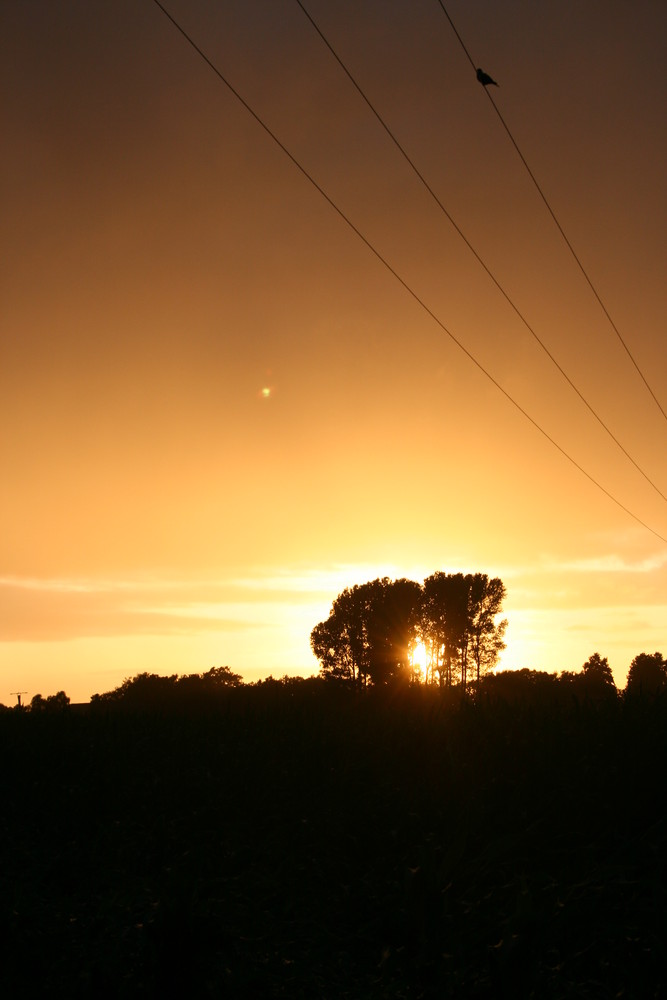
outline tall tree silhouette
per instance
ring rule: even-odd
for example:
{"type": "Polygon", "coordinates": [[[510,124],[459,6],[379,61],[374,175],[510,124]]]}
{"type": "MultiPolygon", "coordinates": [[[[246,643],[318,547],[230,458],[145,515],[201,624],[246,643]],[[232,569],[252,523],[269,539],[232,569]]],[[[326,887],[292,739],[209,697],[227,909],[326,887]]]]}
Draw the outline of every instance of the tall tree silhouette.
{"type": "Polygon", "coordinates": [[[385,684],[400,676],[407,677],[410,669],[411,653],[416,640],[418,611],[421,595],[421,587],[417,583],[403,578],[393,581],[385,577],[368,583],[368,599],[366,607],[367,621],[367,635],[369,646],[369,673],[374,684],[385,684]]]}
{"type": "Polygon", "coordinates": [[[506,589],[500,578],[489,578],[486,574],[476,573],[470,579],[470,586],[468,602],[468,626],[470,651],[476,670],[476,680],[478,684],[482,675],[490,671],[496,664],[500,653],[505,648],[504,637],[508,622],[504,619],[496,624],[495,618],[502,611],[502,604],[506,594],[506,589]]]}
{"type": "Polygon", "coordinates": [[[465,691],[468,683],[469,661],[474,664],[476,681],[496,664],[499,654],[505,646],[503,639],[508,621],[496,622],[496,616],[500,613],[506,592],[504,585],[499,578],[490,578],[485,574],[447,574],[438,571],[424,581],[420,621],[422,633],[430,658],[432,680],[437,674],[440,685],[447,687],[459,681],[465,691]]]}
{"type": "Polygon", "coordinates": [[[30,704],[30,711],[35,712],[48,711],[52,712],[65,710],[70,705],[70,699],[63,690],[49,696],[45,700],[40,693],[34,695],[30,704]]]}
{"type": "Polygon", "coordinates": [[[611,695],[615,696],[617,692],[615,682],[607,659],[595,651],[583,665],[581,679],[581,688],[585,697],[597,699],[611,695]]]}
{"type": "Polygon", "coordinates": [[[505,587],[500,579],[481,574],[449,574],[437,572],[425,580],[423,586],[405,578],[393,581],[386,577],[345,589],[335,600],[327,620],[316,625],[311,634],[311,648],[320,662],[322,674],[363,688],[369,683],[380,685],[411,676],[412,653],[418,640],[423,640],[429,656],[425,679],[446,688],[460,682],[465,691],[468,681],[468,662],[474,663],[476,680],[493,667],[504,645],[503,638],[507,622],[495,623],[505,596],[505,587]]]}
{"type": "Polygon", "coordinates": [[[343,590],[333,602],[331,613],[327,619],[315,626],[311,633],[311,648],[320,662],[322,674],[330,678],[347,682],[359,688],[366,686],[368,678],[368,667],[367,644],[364,621],[364,596],[359,586],[343,590]]]}
{"type": "Polygon", "coordinates": [[[322,674],[332,678],[342,680],[361,688],[370,683],[382,685],[409,674],[411,655],[417,637],[418,615],[421,593],[420,585],[407,579],[393,581],[385,577],[346,589],[334,600],[328,620],[317,624],[311,633],[311,648],[320,662],[322,674]]]}
{"type": "Polygon", "coordinates": [[[441,687],[450,686],[453,682],[453,666],[460,666],[465,656],[464,650],[468,616],[468,584],[464,575],[459,573],[453,575],[438,571],[424,581],[421,611],[421,627],[426,647],[429,651],[431,679],[435,680],[436,673],[441,687]]]}
{"type": "Polygon", "coordinates": [[[653,654],[641,653],[633,659],[629,669],[626,686],[626,692],[632,694],[656,695],[667,691],[667,662],[659,651],[653,654]]]}

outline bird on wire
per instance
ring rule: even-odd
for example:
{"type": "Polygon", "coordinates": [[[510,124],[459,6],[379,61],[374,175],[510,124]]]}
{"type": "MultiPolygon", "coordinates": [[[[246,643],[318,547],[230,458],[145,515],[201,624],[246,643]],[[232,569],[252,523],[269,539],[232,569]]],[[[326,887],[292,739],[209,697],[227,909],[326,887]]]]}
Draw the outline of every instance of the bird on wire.
{"type": "Polygon", "coordinates": [[[499,86],[499,84],[488,74],[484,72],[481,68],[477,68],[477,72],[476,73],[478,81],[485,87],[490,85],[499,86]]]}

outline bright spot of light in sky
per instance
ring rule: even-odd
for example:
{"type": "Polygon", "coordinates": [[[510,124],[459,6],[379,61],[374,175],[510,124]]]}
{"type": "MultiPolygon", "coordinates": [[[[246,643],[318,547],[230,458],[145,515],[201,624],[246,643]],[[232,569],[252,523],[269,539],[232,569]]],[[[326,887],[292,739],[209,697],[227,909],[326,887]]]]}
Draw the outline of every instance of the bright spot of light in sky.
{"type": "Polygon", "coordinates": [[[426,668],[428,660],[428,655],[424,644],[420,642],[414,648],[412,655],[413,668],[418,669],[422,675],[425,675],[426,668]]]}

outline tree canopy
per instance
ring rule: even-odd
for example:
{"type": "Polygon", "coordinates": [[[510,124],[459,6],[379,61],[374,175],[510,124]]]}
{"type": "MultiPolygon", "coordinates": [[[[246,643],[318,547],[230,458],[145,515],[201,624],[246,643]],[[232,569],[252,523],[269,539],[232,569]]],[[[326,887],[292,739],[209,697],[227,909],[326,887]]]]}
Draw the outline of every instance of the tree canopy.
{"type": "Polygon", "coordinates": [[[64,691],[61,690],[55,694],[48,696],[45,698],[39,693],[34,695],[30,703],[30,709],[32,712],[51,711],[62,711],[69,706],[70,700],[64,691]]]}
{"type": "Polygon", "coordinates": [[[626,691],[630,694],[658,695],[667,691],[667,661],[659,651],[652,654],[641,653],[632,660],[627,679],[626,691]]]}
{"type": "Polygon", "coordinates": [[[329,617],[311,631],[311,646],[324,676],[361,688],[399,682],[415,682],[414,650],[422,642],[428,654],[422,681],[445,687],[460,684],[464,690],[471,679],[477,680],[495,665],[504,646],[505,620],[497,622],[506,592],[502,580],[482,574],[449,574],[438,572],[427,578],[422,585],[407,579],[380,578],[344,590],[334,601],[329,617]]]}
{"type": "Polygon", "coordinates": [[[192,674],[164,676],[146,672],[141,673],[132,678],[126,678],[119,687],[102,695],[98,694],[92,696],[91,703],[97,705],[121,704],[134,707],[156,706],[192,702],[206,702],[231,688],[239,687],[242,683],[242,677],[226,666],[212,668],[202,674],[192,674]]]}
{"type": "Polygon", "coordinates": [[[417,640],[418,613],[421,591],[419,584],[406,579],[393,581],[385,577],[346,589],[335,599],[328,619],[316,625],[311,634],[311,646],[321,665],[321,672],[326,676],[362,687],[372,684],[385,684],[400,677],[407,677],[410,670],[411,656],[417,640]]]}
{"type": "Polygon", "coordinates": [[[594,699],[603,698],[611,695],[615,696],[617,692],[613,674],[607,658],[595,651],[583,665],[581,679],[583,693],[587,696],[594,699]]]}

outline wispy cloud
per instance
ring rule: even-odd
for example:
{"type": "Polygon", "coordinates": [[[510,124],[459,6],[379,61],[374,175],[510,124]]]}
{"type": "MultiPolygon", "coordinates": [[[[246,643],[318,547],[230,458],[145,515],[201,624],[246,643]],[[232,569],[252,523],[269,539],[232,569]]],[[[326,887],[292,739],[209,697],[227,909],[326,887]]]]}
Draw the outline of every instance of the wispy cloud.
{"type": "Polygon", "coordinates": [[[658,571],[667,565],[667,552],[652,555],[643,559],[632,561],[625,559],[620,555],[611,553],[606,555],[560,562],[556,562],[549,567],[552,570],[560,572],[585,573],[615,573],[645,574],[658,571]]]}
{"type": "MultiPolygon", "coordinates": [[[[127,635],[163,635],[186,634],[205,630],[236,631],[249,628],[249,615],[236,613],[235,602],[218,602],[215,614],[202,614],[200,608],[200,592],[186,582],[164,586],[151,583],[59,580],[37,581],[3,579],[0,583],[0,600],[3,610],[0,626],[0,641],[57,641],[88,637],[105,637],[127,635]]],[[[252,627],[257,628],[262,622],[255,620],[252,627]]]]}
{"type": "Polygon", "coordinates": [[[56,641],[87,637],[109,637],[140,635],[180,635],[212,630],[226,632],[277,627],[280,621],[299,620],[307,640],[311,627],[326,614],[336,595],[344,588],[379,576],[400,577],[422,580],[430,572],[418,567],[408,567],[391,564],[341,564],[322,567],[250,567],[242,574],[231,574],[227,577],[157,579],[146,575],[134,579],[100,577],[46,578],[6,576],[0,579],[0,600],[4,609],[0,625],[0,641],[56,641]]]}
{"type": "Polygon", "coordinates": [[[274,628],[281,621],[296,615],[304,618],[306,635],[342,587],[389,571],[389,567],[336,566],[323,571],[306,567],[293,569],[249,568],[244,575],[231,575],[226,578],[189,578],[155,579],[145,575],[134,579],[94,578],[64,578],[0,577],[0,602],[4,610],[0,622],[0,641],[57,641],[88,637],[111,637],[139,635],[182,635],[214,630],[224,632],[274,628]]]}

